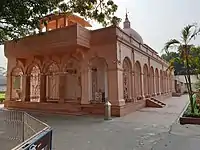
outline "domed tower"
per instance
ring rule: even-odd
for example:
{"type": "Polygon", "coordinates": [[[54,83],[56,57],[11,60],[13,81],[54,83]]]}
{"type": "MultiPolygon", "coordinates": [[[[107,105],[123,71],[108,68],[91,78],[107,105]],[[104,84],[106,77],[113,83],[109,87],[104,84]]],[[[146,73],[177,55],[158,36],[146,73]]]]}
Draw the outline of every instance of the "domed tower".
{"type": "Polygon", "coordinates": [[[125,20],[123,24],[124,25],[123,29],[127,34],[131,36],[137,41],[142,44],[143,44],[143,40],[141,36],[133,29],[131,28],[131,24],[128,18],[128,14],[126,11],[126,15],[125,20]]]}

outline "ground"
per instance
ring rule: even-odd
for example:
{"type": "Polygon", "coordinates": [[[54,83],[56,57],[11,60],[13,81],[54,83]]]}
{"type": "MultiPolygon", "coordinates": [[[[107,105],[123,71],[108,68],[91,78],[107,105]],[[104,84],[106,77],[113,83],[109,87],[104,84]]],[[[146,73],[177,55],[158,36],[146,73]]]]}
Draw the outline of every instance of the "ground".
{"type": "Polygon", "coordinates": [[[200,141],[200,137],[198,137],[200,134],[200,130],[198,126],[193,126],[189,125],[185,126],[178,125],[177,119],[180,114],[188,101],[188,95],[184,95],[178,98],[179,97],[170,98],[164,101],[168,105],[163,108],[145,108],[124,117],[118,118],[114,118],[109,121],[104,121],[104,119],[99,117],[90,117],[80,116],[82,117],[47,115],[37,115],[35,116],[52,126],[53,130],[53,149],[58,150],[116,150],[184,150],[196,150],[197,146],[200,141]]]}

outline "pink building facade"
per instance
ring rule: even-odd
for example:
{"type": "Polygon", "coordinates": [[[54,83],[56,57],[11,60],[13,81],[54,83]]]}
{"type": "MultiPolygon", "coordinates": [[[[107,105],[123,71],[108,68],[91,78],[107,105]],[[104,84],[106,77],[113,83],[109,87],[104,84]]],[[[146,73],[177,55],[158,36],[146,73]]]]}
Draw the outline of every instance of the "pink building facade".
{"type": "Polygon", "coordinates": [[[124,29],[114,26],[91,31],[85,28],[83,22],[78,21],[69,23],[68,17],[64,16],[54,16],[50,25],[44,33],[26,37],[17,41],[10,41],[5,44],[5,55],[8,59],[8,64],[7,68],[8,72],[5,107],[9,109],[27,110],[54,113],[81,115],[87,114],[104,115],[104,105],[105,101],[109,101],[112,105],[112,116],[122,116],[141,108],[147,105],[146,100],[153,98],[158,100],[162,100],[171,96],[174,89],[173,75],[167,71],[168,63],[161,59],[155,51],[147,45],[143,43],[142,37],[135,31],[131,27],[127,15],[124,24],[124,29]],[[49,29],[55,26],[55,29],[49,29]],[[58,25],[62,22],[62,26],[58,25]]]}

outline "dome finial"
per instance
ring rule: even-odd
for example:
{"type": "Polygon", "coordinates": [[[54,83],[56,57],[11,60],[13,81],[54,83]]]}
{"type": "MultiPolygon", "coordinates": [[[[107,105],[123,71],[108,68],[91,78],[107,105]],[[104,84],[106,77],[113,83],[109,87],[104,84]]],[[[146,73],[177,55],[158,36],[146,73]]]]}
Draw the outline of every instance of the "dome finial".
{"type": "Polygon", "coordinates": [[[128,19],[128,12],[126,7],[126,19],[128,19]]]}
{"type": "Polygon", "coordinates": [[[130,28],[131,27],[130,22],[128,18],[128,12],[126,8],[126,15],[124,24],[124,28],[130,28]]]}

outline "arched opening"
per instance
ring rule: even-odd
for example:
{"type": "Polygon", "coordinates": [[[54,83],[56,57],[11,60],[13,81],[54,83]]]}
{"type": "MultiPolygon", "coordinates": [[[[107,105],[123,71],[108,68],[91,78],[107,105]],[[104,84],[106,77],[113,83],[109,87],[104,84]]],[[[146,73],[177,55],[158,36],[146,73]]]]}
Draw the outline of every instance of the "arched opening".
{"type": "Polygon", "coordinates": [[[41,72],[39,67],[37,66],[39,65],[33,65],[29,70],[31,71],[29,71],[30,73],[30,102],[40,102],[40,74],[41,72]]]}
{"type": "Polygon", "coordinates": [[[59,68],[57,64],[55,63],[51,63],[48,67],[46,73],[46,100],[49,102],[58,102],[59,98],[59,73],[58,75],[59,71],[59,68]]]}
{"type": "Polygon", "coordinates": [[[141,66],[139,62],[137,61],[135,64],[135,91],[136,89],[135,93],[138,100],[139,99],[142,97],[142,90],[141,81],[142,83],[141,78],[141,66]]]}
{"type": "Polygon", "coordinates": [[[172,76],[170,72],[169,77],[169,91],[172,92],[172,76]]]}
{"type": "Polygon", "coordinates": [[[167,78],[165,70],[163,73],[164,73],[164,81],[163,85],[164,89],[164,93],[166,93],[167,83],[167,78]]]}
{"type": "Polygon", "coordinates": [[[17,101],[21,101],[22,99],[22,82],[23,72],[21,68],[17,67],[13,69],[11,73],[11,82],[12,80],[11,84],[12,82],[11,89],[11,100],[17,101]]]}
{"type": "Polygon", "coordinates": [[[167,87],[166,90],[167,94],[169,91],[169,75],[167,71],[166,74],[166,83],[167,81],[166,86],[167,87]]]}
{"type": "Polygon", "coordinates": [[[76,59],[72,58],[67,62],[67,63],[64,69],[65,77],[65,95],[64,97],[65,101],[80,102],[81,98],[81,76],[79,63],[76,59]]]}
{"type": "Polygon", "coordinates": [[[163,93],[163,73],[161,69],[160,71],[160,85],[161,93],[163,93]]]}
{"type": "Polygon", "coordinates": [[[104,58],[94,57],[90,62],[90,77],[91,83],[90,81],[91,86],[90,93],[90,99],[91,103],[100,103],[105,102],[108,98],[108,85],[107,68],[107,64],[105,59],[104,58]]]}
{"type": "Polygon", "coordinates": [[[144,95],[147,96],[148,96],[149,92],[148,87],[149,87],[148,80],[148,68],[146,64],[145,64],[143,68],[143,80],[144,84],[143,82],[144,87],[143,85],[144,89],[144,95]]]}
{"type": "Polygon", "coordinates": [[[131,95],[132,87],[131,89],[132,85],[132,79],[131,77],[132,71],[131,67],[132,69],[131,65],[132,66],[130,61],[129,58],[126,57],[123,62],[123,95],[124,99],[126,102],[130,102],[131,100],[131,95]]]}
{"type": "Polygon", "coordinates": [[[155,71],[155,75],[156,87],[156,92],[158,95],[160,91],[159,88],[159,73],[157,67],[155,71]]]}
{"type": "Polygon", "coordinates": [[[153,67],[151,67],[150,72],[150,94],[153,95],[155,94],[155,89],[154,76],[154,71],[153,67]]]}

